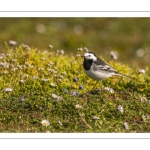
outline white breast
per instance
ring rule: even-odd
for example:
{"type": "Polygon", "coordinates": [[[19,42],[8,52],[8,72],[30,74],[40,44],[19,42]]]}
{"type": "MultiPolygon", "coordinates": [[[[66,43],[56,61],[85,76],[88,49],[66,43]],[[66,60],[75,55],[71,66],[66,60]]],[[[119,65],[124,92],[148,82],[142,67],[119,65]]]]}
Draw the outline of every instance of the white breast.
{"type": "Polygon", "coordinates": [[[105,71],[96,71],[90,70],[86,71],[88,70],[84,70],[87,75],[91,78],[95,80],[101,80],[112,76],[113,74],[110,73],[105,71]]]}

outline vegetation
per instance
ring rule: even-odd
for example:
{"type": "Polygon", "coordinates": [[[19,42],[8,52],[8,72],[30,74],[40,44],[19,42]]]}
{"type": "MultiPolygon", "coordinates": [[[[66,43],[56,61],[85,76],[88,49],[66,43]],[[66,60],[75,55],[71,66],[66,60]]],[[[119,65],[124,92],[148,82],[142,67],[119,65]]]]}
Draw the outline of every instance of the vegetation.
{"type": "Polygon", "coordinates": [[[85,18],[81,17],[75,18],[53,18],[55,17],[47,18],[28,18],[22,17],[24,18],[0,18],[0,52],[5,52],[5,46],[4,41],[8,42],[9,40],[13,40],[17,41],[17,46],[23,43],[28,45],[32,48],[37,48],[40,50],[47,50],[48,45],[51,44],[53,45],[55,50],[59,50],[63,49],[68,54],[75,54],[78,47],[87,47],[91,51],[95,51],[98,55],[102,55],[106,60],[109,60],[109,55],[110,51],[114,50],[119,53],[118,61],[131,66],[132,67],[137,66],[135,67],[144,68],[149,64],[150,60],[150,30],[149,26],[150,22],[150,18],[116,18],[108,17],[85,18]]]}
{"type": "Polygon", "coordinates": [[[95,83],[92,79],[88,78],[85,74],[82,66],[83,58],[79,56],[86,50],[84,47],[78,48],[78,51],[74,52],[76,54],[65,54],[65,51],[57,51],[52,47],[47,50],[43,51],[23,45],[17,47],[7,44],[5,52],[0,54],[0,125],[0,132],[65,132],[100,132],[98,133],[107,132],[150,132],[150,95],[149,91],[150,83],[150,71],[148,67],[145,67],[143,72],[136,67],[132,68],[126,65],[112,61],[107,62],[119,72],[128,75],[137,79],[137,80],[120,77],[113,77],[106,79],[103,83],[99,82],[93,93],[89,92],[95,83]]]}

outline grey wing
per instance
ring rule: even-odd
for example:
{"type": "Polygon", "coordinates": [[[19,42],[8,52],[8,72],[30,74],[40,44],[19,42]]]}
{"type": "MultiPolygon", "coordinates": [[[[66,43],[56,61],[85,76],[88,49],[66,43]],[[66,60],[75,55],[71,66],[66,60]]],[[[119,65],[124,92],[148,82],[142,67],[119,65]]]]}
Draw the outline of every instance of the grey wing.
{"type": "MultiPolygon", "coordinates": [[[[98,70],[102,71],[106,71],[110,73],[117,73],[117,71],[108,65],[106,64],[104,65],[98,65],[97,68],[97,72],[98,70]]],[[[93,69],[94,69],[94,68],[93,67],[93,69]]]]}
{"type": "Polygon", "coordinates": [[[98,58],[98,62],[95,62],[94,66],[93,64],[93,70],[95,71],[99,71],[108,72],[112,74],[113,75],[124,76],[125,77],[135,79],[129,76],[127,76],[123,74],[118,73],[117,71],[103,61],[99,59],[98,58]]]}
{"type": "Polygon", "coordinates": [[[102,71],[106,71],[110,73],[115,73],[116,75],[117,71],[107,64],[102,60],[99,58],[98,58],[97,62],[94,62],[95,66],[94,64],[93,70],[98,71],[98,70],[102,71]]]}

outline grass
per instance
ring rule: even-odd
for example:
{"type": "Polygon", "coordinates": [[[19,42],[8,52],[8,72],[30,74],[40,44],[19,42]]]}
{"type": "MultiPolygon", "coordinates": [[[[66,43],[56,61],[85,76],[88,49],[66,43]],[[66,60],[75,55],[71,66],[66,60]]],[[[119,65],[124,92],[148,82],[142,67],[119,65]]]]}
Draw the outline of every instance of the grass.
{"type": "Polygon", "coordinates": [[[150,33],[150,27],[149,29],[150,19],[148,18],[138,18],[140,17],[132,18],[122,18],[114,17],[116,18],[108,17],[99,17],[91,18],[85,17],[59,18],[52,17],[38,18],[24,18],[0,18],[0,22],[2,22],[0,25],[0,52],[5,51],[5,46],[4,41],[14,40],[17,41],[17,46],[23,43],[29,45],[33,48],[37,47],[39,50],[43,50],[47,49],[48,45],[52,44],[56,50],[64,49],[67,54],[71,53],[75,54],[78,47],[83,46],[87,47],[90,51],[95,51],[98,55],[102,55],[107,60],[109,60],[109,53],[112,49],[116,51],[120,54],[118,60],[124,64],[130,64],[130,66],[134,66],[138,67],[143,68],[149,64],[150,56],[150,49],[149,45],[150,33]],[[142,49],[143,57],[138,57],[137,53],[139,49],[142,49]]]}
{"type": "MultiPolygon", "coordinates": [[[[112,77],[104,80],[103,85],[100,81],[96,88],[100,90],[92,94],[87,94],[95,83],[92,79],[88,78],[85,74],[82,66],[83,58],[72,55],[68,55],[55,52],[53,49],[45,51],[41,51],[35,48],[28,50],[21,45],[18,47],[10,47],[7,43],[6,45],[7,49],[4,54],[1,54],[0,65],[1,70],[0,75],[0,132],[50,132],[54,133],[63,132],[63,133],[70,132],[97,132],[101,133],[112,132],[150,132],[150,100],[149,88],[150,86],[150,71],[148,67],[145,68],[146,74],[139,73],[138,68],[131,68],[128,66],[110,60],[109,64],[121,73],[131,76],[138,80],[129,79],[121,77],[112,77]],[[123,108],[123,113],[118,109],[118,105],[123,108]],[[49,123],[42,124],[42,120],[48,121],[49,123]],[[128,127],[123,124],[126,122],[128,127]],[[111,92],[109,88],[113,89],[111,92]]],[[[84,52],[81,52],[77,51],[77,55],[84,52]]]]}

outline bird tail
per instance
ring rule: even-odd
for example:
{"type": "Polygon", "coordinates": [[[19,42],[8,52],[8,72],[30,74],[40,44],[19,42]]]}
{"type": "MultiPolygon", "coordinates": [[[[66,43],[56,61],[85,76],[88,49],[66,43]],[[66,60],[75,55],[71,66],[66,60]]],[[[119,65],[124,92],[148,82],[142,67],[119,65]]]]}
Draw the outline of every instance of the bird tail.
{"type": "Polygon", "coordinates": [[[131,77],[123,74],[117,73],[118,74],[114,74],[116,75],[124,77],[129,78],[136,80],[136,78],[131,77]]]}

